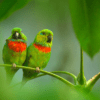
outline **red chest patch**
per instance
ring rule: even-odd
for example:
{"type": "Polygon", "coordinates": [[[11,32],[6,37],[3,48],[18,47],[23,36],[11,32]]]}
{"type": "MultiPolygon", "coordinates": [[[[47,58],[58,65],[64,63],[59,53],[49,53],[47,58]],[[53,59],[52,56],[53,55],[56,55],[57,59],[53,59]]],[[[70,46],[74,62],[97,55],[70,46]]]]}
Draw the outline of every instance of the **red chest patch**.
{"type": "Polygon", "coordinates": [[[51,48],[49,47],[42,46],[38,44],[37,46],[37,44],[33,44],[34,47],[38,49],[38,50],[43,52],[48,53],[51,51],[51,48]]]}
{"type": "Polygon", "coordinates": [[[25,51],[27,46],[26,43],[24,43],[20,41],[8,41],[8,47],[12,50],[16,52],[21,52],[25,51]]]}

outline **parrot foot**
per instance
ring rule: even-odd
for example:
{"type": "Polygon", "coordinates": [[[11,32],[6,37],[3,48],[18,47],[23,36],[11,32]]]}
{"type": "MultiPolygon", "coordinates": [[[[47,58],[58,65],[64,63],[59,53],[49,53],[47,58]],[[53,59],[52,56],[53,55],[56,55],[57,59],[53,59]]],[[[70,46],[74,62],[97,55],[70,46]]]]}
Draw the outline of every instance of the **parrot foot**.
{"type": "Polygon", "coordinates": [[[16,69],[16,65],[17,64],[13,63],[11,69],[16,69]]]}
{"type": "Polygon", "coordinates": [[[36,67],[36,72],[39,73],[40,72],[40,68],[38,67],[36,67]]]}

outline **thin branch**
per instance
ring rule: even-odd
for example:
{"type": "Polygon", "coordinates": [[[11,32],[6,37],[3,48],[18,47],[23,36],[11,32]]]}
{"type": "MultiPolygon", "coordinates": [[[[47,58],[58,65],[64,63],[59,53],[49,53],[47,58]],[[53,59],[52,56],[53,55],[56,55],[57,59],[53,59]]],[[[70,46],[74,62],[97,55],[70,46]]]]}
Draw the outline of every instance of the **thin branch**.
{"type": "Polygon", "coordinates": [[[79,84],[81,85],[85,85],[86,83],[86,79],[84,75],[84,71],[83,60],[83,51],[81,47],[81,59],[80,68],[80,72],[77,78],[79,84]]]}
{"type": "MultiPolygon", "coordinates": [[[[84,74],[84,70],[83,63],[83,51],[81,47],[81,59],[80,72],[81,78],[83,78],[84,74]]],[[[84,79],[82,79],[82,80],[83,80],[84,79]]]]}
{"type": "MultiPolygon", "coordinates": [[[[77,77],[73,74],[68,72],[62,71],[52,71],[52,73],[61,73],[69,75],[73,77],[74,78],[74,82],[76,85],[76,81],[77,77]]],[[[43,74],[45,73],[35,76],[37,77],[32,77],[31,80],[35,78],[42,77],[40,76],[49,75],[47,74],[43,74]]],[[[9,87],[10,88],[12,88],[22,83],[23,82],[20,82],[16,84],[9,87]]]]}
{"type": "MultiPolygon", "coordinates": [[[[75,75],[69,72],[61,71],[53,71],[50,73],[60,73],[69,75],[74,78],[74,82],[76,85],[77,77],[75,75]]],[[[37,78],[48,74],[41,74],[35,77],[32,77],[31,80],[35,78],[37,78]]]]}
{"type": "MultiPolygon", "coordinates": [[[[65,79],[57,75],[50,72],[44,71],[45,70],[40,70],[40,72],[47,74],[56,78],[60,80],[66,84],[71,87],[74,87],[74,85],[65,79]]],[[[36,70],[36,68],[29,67],[16,65],[17,68],[21,68],[25,69],[36,70]]],[[[12,65],[6,64],[0,64],[1,68],[3,66],[12,67],[12,65]]]]}
{"type": "Polygon", "coordinates": [[[100,77],[100,72],[94,76],[89,80],[87,81],[86,85],[86,89],[91,90],[92,89],[94,85],[100,77]]]}

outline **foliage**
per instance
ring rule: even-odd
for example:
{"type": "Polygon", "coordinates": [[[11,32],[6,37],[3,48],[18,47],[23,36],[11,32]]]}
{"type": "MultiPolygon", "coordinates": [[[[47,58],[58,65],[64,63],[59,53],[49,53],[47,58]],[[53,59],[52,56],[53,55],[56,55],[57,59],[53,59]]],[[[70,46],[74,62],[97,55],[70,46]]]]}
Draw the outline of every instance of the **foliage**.
{"type": "Polygon", "coordinates": [[[2,0],[0,3],[0,21],[2,21],[9,17],[9,16],[17,10],[21,9],[22,8],[30,1],[32,0],[2,0]]]}
{"type": "MultiPolygon", "coordinates": [[[[43,99],[43,100],[48,99],[49,100],[53,99],[51,95],[51,93],[54,94],[53,96],[60,95],[56,92],[58,91],[55,92],[56,89],[61,92],[59,93],[65,94],[61,97],[59,96],[56,98],[54,96],[54,100],[57,99],[57,100],[65,100],[65,98],[69,100],[71,99],[73,100],[73,99],[77,100],[78,97],[81,100],[81,99],[98,99],[98,97],[96,98],[96,96],[91,96],[88,92],[91,90],[93,86],[100,77],[100,73],[99,73],[96,75],[86,83],[85,80],[84,72],[83,61],[80,63],[82,63],[80,67],[80,73],[78,76],[78,80],[76,80],[76,76],[71,73],[67,72],[60,71],[58,72],[49,72],[42,70],[40,71],[45,74],[41,74],[35,78],[42,76],[47,75],[47,74],[52,76],[60,80],[66,84],[67,85],[70,87],[62,86],[61,88],[60,82],[56,83],[57,87],[55,86],[56,87],[49,87],[48,86],[43,88],[41,85],[41,90],[40,90],[40,86],[37,90],[37,88],[32,88],[36,91],[40,98],[38,99],[36,95],[35,97],[32,92],[31,88],[27,89],[29,95],[27,96],[28,95],[24,95],[24,93],[27,94],[25,90],[21,91],[20,91],[15,88],[14,87],[15,91],[13,89],[9,89],[8,87],[4,87],[6,86],[3,81],[5,80],[3,80],[0,82],[0,86],[1,88],[0,92],[4,92],[2,93],[4,94],[0,95],[1,99],[5,97],[5,99],[11,98],[9,99],[14,99],[16,94],[17,94],[18,91],[17,99],[23,99],[23,98],[23,96],[19,97],[20,93],[25,96],[24,98],[28,99],[30,98],[31,99],[36,98],[36,100],[43,99]],[[75,82],[75,84],[73,84],[60,76],[53,73],[62,73],[67,74],[73,77],[75,82]],[[80,83],[83,81],[83,83],[78,85],[78,81],[80,83]],[[50,97],[45,98],[48,92],[48,96],[50,97]],[[48,88],[50,91],[46,91],[45,91],[48,88]],[[51,91],[50,89],[53,88],[53,91],[51,91]],[[39,92],[42,91],[43,91],[45,92],[43,93],[39,92]],[[62,88],[63,87],[65,90],[62,90],[62,88]],[[64,97],[66,95],[68,95],[70,95],[65,97],[64,97]],[[87,93],[88,93],[90,95],[87,95],[87,93]],[[28,98],[28,96],[29,96],[31,97],[28,98]],[[4,91],[7,90],[6,92],[4,91]],[[14,95],[11,94],[13,93],[14,95]],[[12,92],[14,91],[14,93],[12,92]],[[8,91],[8,95],[7,93],[8,91]],[[73,97],[72,95],[73,93],[73,97]],[[83,76],[83,79],[82,78],[83,76]],[[76,83],[77,82],[77,85],[76,83]],[[16,91],[17,90],[17,92],[16,91]]],[[[82,48],[91,58],[99,51],[100,47],[100,33],[99,25],[100,27],[100,19],[99,15],[100,13],[100,9],[99,4],[100,6],[100,1],[98,0],[87,0],[89,1],[83,0],[69,0],[69,6],[72,19],[72,21],[75,33],[80,43],[80,45],[82,48]]],[[[25,6],[30,0],[4,0],[0,1],[0,21],[2,21],[9,17],[11,14],[25,6]]],[[[16,67],[22,68],[26,68],[25,66],[18,66],[16,67]]],[[[36,70],[33,68],[27,68],[27,69],[36,70]]],[[[0,73],[0,80],[1,79],[2,73],[0,73]]],[[[7,65],[5,66],[11,67],[11,65],[7,65]]],[[[34,82],[34,85],[38,84],[36,83],[34,82]]],[[[2,65],[0,66],[4,66],[6,65],[2,65]]],[[[53,84],[52,82],[50,83],[53,84]]]]}
{"type": "Polygon", "coordinates": [[[99,29],[100,25],[100,1],[98,0],[93,1],[95,0],[69,0],[69,5],[72,21],[75,33],[77,37],[77,39],[78,39],[83,50],[92,58],[100,49],[100,27],[99,29]]]}

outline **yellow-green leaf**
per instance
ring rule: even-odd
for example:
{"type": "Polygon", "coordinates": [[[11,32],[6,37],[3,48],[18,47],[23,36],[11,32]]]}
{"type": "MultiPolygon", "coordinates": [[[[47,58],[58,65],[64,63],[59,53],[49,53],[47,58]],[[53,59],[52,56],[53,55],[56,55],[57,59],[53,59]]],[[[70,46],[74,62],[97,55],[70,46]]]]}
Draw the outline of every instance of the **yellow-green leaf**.
{"type": "Polygon", "coordinates": [[[29,1],[32,1],[30,0],[1,0],[0,3],[0,21],[2,21],[8,17],[14,12],[19,9],[23,8],[29,1]]]}
{"type": "Polygon", "coordinates": [[[72,21],[75,33],[80,44],[83,49],[91,58],[99,51],[100,47],[100,0],[69,0],[69,5],[72,21]]]}

